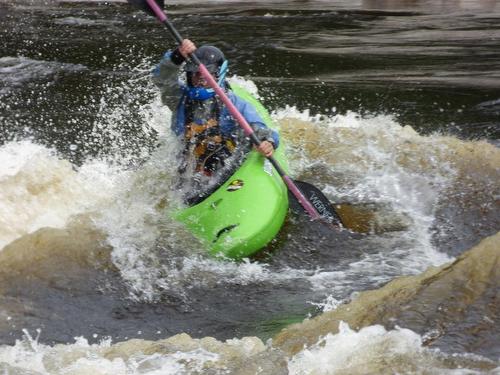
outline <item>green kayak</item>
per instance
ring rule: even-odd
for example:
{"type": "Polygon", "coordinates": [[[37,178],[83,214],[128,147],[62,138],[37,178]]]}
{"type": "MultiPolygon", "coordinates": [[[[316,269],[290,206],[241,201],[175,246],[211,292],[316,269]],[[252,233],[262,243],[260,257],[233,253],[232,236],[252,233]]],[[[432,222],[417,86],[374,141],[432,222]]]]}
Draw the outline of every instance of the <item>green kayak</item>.
{"type": "MultiPolygon", "coordinates": [[[[190,207],[183,209],[175,214],[175,219],[185,224],[188,229],[200,240],[204,243],[209,253],[214,256],[236,259],[250,256],[260,250],[276,236],[283,224],[288,210],[288,200],[287,187],[267,159],[257,152],[252,150],[238,169],[211,194],[200,202],[190,207]]],[[[268,127],[275,128],[267,110],[249,93],[241,87],[231,84],[232,91],[241,98],[254,105],[268,127]]],[[[286,171],[287,167],[284,154],[283,144],[274,153],[275,158],[286,171]]]]}

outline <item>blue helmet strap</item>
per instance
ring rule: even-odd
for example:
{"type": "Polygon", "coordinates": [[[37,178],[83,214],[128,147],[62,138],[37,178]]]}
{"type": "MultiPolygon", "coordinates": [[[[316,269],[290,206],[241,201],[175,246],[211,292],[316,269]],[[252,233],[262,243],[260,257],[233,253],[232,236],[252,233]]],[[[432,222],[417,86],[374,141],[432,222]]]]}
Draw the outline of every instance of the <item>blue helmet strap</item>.
{"type": "Polygon", "coordinates": [[[218,84],[219,86],[223,86],[223,85],[227,71],[228,71],[228,62],[229,61],[225,60],[224,61],[220,67],[219,69],[218,78],[218,84]]]}

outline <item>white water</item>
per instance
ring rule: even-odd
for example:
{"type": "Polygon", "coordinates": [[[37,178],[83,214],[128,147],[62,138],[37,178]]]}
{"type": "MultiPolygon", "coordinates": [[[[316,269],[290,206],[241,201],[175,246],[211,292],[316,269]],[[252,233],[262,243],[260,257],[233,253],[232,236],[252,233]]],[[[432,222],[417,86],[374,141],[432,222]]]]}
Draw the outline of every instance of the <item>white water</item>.
{"type": "Polygon", "coordinates": [[[0,147],[0,219],[0,249],[15,239],[44,227],[63,228],[72,216],[93,211],[110,200],[115,175],[109,173],[110,167],[96,163],[89,163],[76,172],[70,163],[57,157],[54,151],[29,141],[12,142],[0,147]]]}
{"type": "MultiPolygon", "coordinates": [[[[103,375],[128,374],[159,375],[200,374],[209,373],[218,375],[236,373],[233,371],[257,354],[262,362],[271,357],[271,345],[265,345],[255,338],[232,339],[222,343],[212,339],[195,340],[182,335],[163,341],[154,342],[141,340],[133,340],[121,343],[112,343],[108,338],[92,346],[85,338],[76,338],[74,343],[51,346],[40,344],[37,338],[33,338],[25,331],[25,337],[13,346],[0,346],[0,368],[4,374],[81,374],[103,375]]],[[[495,366],[495,362],[475,355],[447,355],[436,349],[428,349],[422,346],[422,337],[410,330],[399,328],[388,331],[381,326],[368,326],[357,332],[341,322],[338,334],[328,334],[317,343],[288,359],[287,367],[289,375],[364,374],[368,373],[431,374],[469,375],[487,373],[479,370],[481,363],[495,366]]],[[[500,374],[499,366],[488,374],[500,374]]]]}
{"type": "Polygon", "coordinates": [[[90,374],[94,375],[135,374],[167,375],[190,374],[201,370],[206,363],[216,361],[219,355],[200,349],[189,352],[179,352],[168,355],[155,354],[145,355],[140,352],[133,353],[127,358],[125,352],[122,357],[110,358],[105,355],[105,350],[111,347],[111,340],[105,340],[98,344],[90,345],[85,338],[77,338],[74,344],[50,346],[40,344],[27,334],[23,341],[18,341],[14,347],[0,347],[0,364],[7,364],[13,367],[4,367],[4,373],[9,374],[21,370],[34,371],[38,374],[90,374]]]}
{"type": "MultiPolygon", "coordinates": [[[[414,273],[449,259],[435,250],[430,241],[429,229],[434,219],[433,207],[444,188],[454,181],[453,169],[446,166],[447,160],[430,155],[425,159],[435,167],[423,169],[401,164],[396,156],[401,139],[410,145],[427,143],[431,150],[440,144],[438,136],[419,137],[387,115],[363,119],[353,112],[345,116],[318,117],[288,109],[276,112],[275,118],[291,117],[300,118],[324,129],[334,152],[340,144],[349,144],[353,150],[345,153],[352,159],[336,161],[329,156],[317,158],[290,148],[293,158],[292,167],[298,175],[313,167],[323,167],[334,176],[348,176],[348,185],[328,184],[323,191],[334,199],[387,203],[398,213],[410,218],[411,226],[405,233],[387,234],[369,243],[379,251],[370,252],[340,269],[332,264],[316,270],[282,268],[274,270],[262,262],[222,263],[207,259],[198,243],[167,217],[176,197],[166,191],[170,182],[172,150],[163,117],[169,113],[157,100],[142,109],[145,135],[154,129],[164,141],[147,164],[138,170],[134,164],[136,156],[128,158],[127,152],[134,147],[134,139],[124,139],[121,132],[129,101],[123,101],[123,106],[110,108],[110,101],[115,99],[121,88],[110,87],[101,102],[102,121],[96,123],[94,138],[96,145],[102,140],[113,139],[117,158],[86,160],[77,170],[51,150],[32,140],[8,143],[0,149],[0,226],[0,247],[42,227],[63,227],[77,214],[89,214],[113,247],[113,260],[134,297],[153,301],[162,289],[186,290],[195,285],[222,287],[226,284],[249,285],[262,282],[279,287],[284,280],[308,280],[312,289],[331,293],[319,307],[332,311],[340,302],[337,298],[358,283],[368,282],[372,285],[387,281],[395,275],[414,273]],[[160,263],[155,247],[160,237],[163,256],[174,257],[180,261],[170,264],[160,263]],[[359,129],[356,141],[336,134],[340,129],[359,129]],[[157,207],[164,197],[167,203],[164,210],[157,207]]],[[[218,350],[197,349],[168,352],[143,350],[144,346],[131,341],[129,350],[116,348],[115,354],[106,351],[116,347],[108,340],[92,346],[82,337],[73,344],[48,346],[28,337],[12,346],[0,346],[0,371],[7,374],[27,373],[62,374],[202,374],[222,357],[218,350]]],[[[463,356],[446,355],[422,347],[422,337],[411,331],[402,329],[388,331],[378,326],[367,327],[357,333],[343,325],[339,334],[327,336],[316,345],[289,359],[288,369],[291,374],[358,373],[375,373],[379,364],[386,364],[379,373],[480,374],[474,368],[452,369],[445,364],[463,356]]],[[[15,66],[15,72],[0,69],[0,84],[4,79],[10,91],[27,81],[50,80],[54,71],[85,68],[77,66],[64,66],[20,58],[13,64],[0,58],[1,62],[15,66]],[[25,81],[21,73],[32,71],[25,81]]],[[[65,25],[86,26],[90,22],[81,18],[66,18],[53,21],[65,25]]],[[[232,344],[246,354],[249,345],[242,340],[233,340],[232,344]]],[[[409,155],[427,152],[424,147],[408,150],[409,155]]],[[[361,2],[344,2],[344,6],[359,7],[361,2]]],[[[218,374],[229,373],[223,366],[213,370],[218,374]]],[[[144,88],[144,79],[130,85],[144,88]]],[[[454,6],[463,6],[468,1],[459,1],[454,6]]],[[[142,157],[148,157],[148,151],[143,150],[142,157]]],[[[500,374],[499,368],[489,373],[500,374]]],[[[132,89],[131,102],[136,98],[132,89]]]]}
{"type": "MultiPolygon", "coordinates": [[[[444,374],[463,375],[480,374],[484,372],[468,368],[460,368],[452,369],[446,362],[446,358],[453,358],[453,356],[448,356],[436,349],[428,349],[422,346],[422,337],[411,330],[400,328],[388,331],[380,325],[369,326],[357,331],[353,330],[346,324],[341,322],[339,326],[339,333],[327,335],[314,345],[298,353],[289,360],[289,374],[294,375],[362,374],[371,373],[418,374],[444,374]]],[[[481,360],[480,356],[473,356],[463,355],[463,358],[481,360]]],[[[491,373],[498,373],[498,369],[491,373]]]]}
{"type": "MultiPolygon", "coordinates": [[[[298,175],[319,164],[326,168],[327,173],[340,174],[348,172],[352,179],[343,187],[327,185],[323,191],[334,200],[383,202],[391,205],[396,212],[403,213],[411,219],[410,229],[406,232],[374,239],[371,245],[381,249],[366,255],[339,270],[334,265],[313,271],[287,268],[270,271],[265,263],[253,262],[234,263],[214,261],[206,258],[200,245],[176,223],[170,219],[168,212],[178,206],[177,196],[168,191],[176,167],[170,162],[179,150],[167,130],[169,112],[156,97],[152,104],[141,107],[144,134],[159,133],[160,146],[141,168],[122,167],[133,161],[124,150],[138,148],[120,132],[128,106],[134,99],[134,87],[142,86],[141,92],[152,90],[140,77],[122,87],[108,89],[100,103],[100,113],[91,142],[99,142],[106,138],[112,138],[117,151],[108,159],[89,159],[76,170],[66,161],[57,157],[53,151],[31,141],[12,142],[0,147],[2,193],[0,200],[2,227],[0,242],[3,246],[15,239],[44,227],[62,228],[76,214],[90,214],[97,228],[103,230],[113,248],[112,258],[134,296],[153,301],[163,289],[175,289],[180,292],[193,283],[204,285],[233,283],[246,285],[257,282],[279,283],[285,280],[309,280],[313,290],[328,290],[334,298],[360,280],[377,284],[388,280],[396,275],[417,273],[432,265],[438,265],[450,259],[431,246],[429,229],[433,219],[433,208],[441,189],[451,182],[453,176],[445,161],[429,157],[428,162],[436,164],[430,173],[400,163],[394,149],[406,143],[424,144],[436,148],[440,141],[431,137],[422,137],[387,116],[363,118],[354,113],[329,117],[314,116],[288,108],[275,112],[273,116],[278,123],[288,118],[306,121],[312,127],[319,127],[327,140],[325,144],[335,152],[337,145],[348,144],[350,157],[332,164],[331,154],[327,153],[314,159],[297,144],[288,146],[292,170],[298,175]],[[162,246],[161,256],[176,259],[170,263],[160,263],[155,247],[159,238],[168,239],[162,246]],[[342,138],[341,129],[356,129],[358,137],[354,140],[342,138]],[[166,203],[165,209],[158,209],[158,203],[166,203]]],[[[257,91],[253,82],[232,77],[252,92],[257,91]]]]}
{"type": "Polygon", "coordinates": [[[439,157],[446,153],[437,136],[422,137],[408,127],[403,127],[390,116],[377,116],[365,119],[354,113],[330,116],[310,116],[308,111],[301,112],[289,107],[274,113],[275,119],[280,120],[293,118],[308,123],[311,128],[316,128],[327,139],[310,148],[308,139],[289,149],[294,171],[298,176],[320,165],[322,172],[331,174],[332,179],[349,180],[343,185],[327,185],[323,190],[332,201],[365,202],[376,202],[389,205],[397,213],[409,219],[410,223],[407,230],[395,236],[384,235],[372,240],[370,246],[379,248],[378,252],[370,252],[340,270],[333,267],[324,270],[320,269],[309,279],[314,289],[334,292],[329,298],[334,298],[355,281],[367,280],[382,283],[399,274],[413,274],[421,272],[431,265],[437,266],[452,259],[436,250],[432,244],[430,230],[434,220],[435,208],[441,193],[453,183],[455,172],[444,157],[439,157]],[[429,150],[428,156],[424,156],[426,170],[418,170],[421,164],[420,153],[429,150]],[[313,157],[310,153],[319,148],[325,149],[313,157]],[[409,161],[404,161],[404,157],[409,157],[409,161]]]}
{"type": "MultiPolygon", "coordinates": [[[[348,176],[348,183],[342,186],[328,184],[323,191],[334,200],[371,201],[389,204],[395,211],[410,217],[411,225],[406,232],[376,237],[370,244],[378,249],[341,268],[329,264],[325,269],[309,270],[284,267],[272,271],[266,263],[245,261],[240,263],[215,261],[206,257],[199,244],[167,215],[176,205],[176,196],[167,190],[175,167],[169,161],[178,152],[165,121],[169,112],[157,99],[140,109],[143,119],[143,134],[158,134],[160,145],[146,163],[135,169],[134,159],[126,154],[129,149],[137,150],[133,141],[124,137],[121,130],[128,106],[134,99],[134,87],[147,87],[141,77],[124,88],[109,88],[100,103],[100,116],[95,125],[92,143],[113,138],[117,157],[89,159],[77,169],[54,151],[31,140],[10,142],[0,147],[0,248],[15,240],[44,227],[64,228],[74,215],[85,214],[91,217],[95,226],[104,232],[113,249],[112,257],[133,297],[153,301],[166,289],[175,290],[181,294],[196,285],[217,287],[225,284],[250,285],[263,282],[278,286],[285,281],[306,280],[314,291],[324,291],[329,294],[319,308],[334,310],[344,293],[363,281],[374,285],[385,282],[396,275],[417,273],[432,265],[440,264],[450,259],[435,250],[431,243],[429,230],[434,218],[434,206],[442,190],[453,182],[454,174],[446,159],[439,157],[439,153],[424,155],[428,167],[419,170],[419,163],[401,163],[401,154],[407,152],[412,157],[426,149],[439,149],[439,136],[421,137],[388,116],[363,118],[354,113],[334,116],[314,116],[288,108],[276,111],[273,116],[278,123],[288,119],[306,121],[311,128],[320,128],[329,150],[318,157],[309,154],[305,146],[290,139],[289,146],[292,171],[299,175],[319,165],[334,179],[348,176]],[[332,157],[339,147],[346,146],[342,152],[348,156],[340,161],[332,157]],[[342,129],[356,130],[356,138],[350,138],[342,129]],[[174,262],[160,262],[160,256],[173,258],[174,262]],[[127,100],[118,100],[124,92],[132,93],[127,100]],[[415,149],[402,150],[403,145],[416,145],[415,149]],[[156,247],[161,237],[161,254],[156,247]],[[164,199],[166,208],[157,208],[164,199]]],[[[144,354],[140,346],[113,356],[106,351],[114,346],[109,340],[91,346],[83,337],[67,344],[50,347],[28,337],[12,346],[0,346],[0,370],[7,374],[16,373],[15,368],[47,374],[196,374],[216,363],[222,353],[199,348],[171,353],[156,352],[144,354]]],[[[440,359],[444,355],[422,347],[422,338],[412,331],[401,329],[388,331],[378,326],[366,327],[358,333],[343,325],[338,335],[327,335],[321,342],[289,359],[288,368],[291,374],[365,373],[367,366],[383,362],[403,373],[409,368],[418,373],[474,374],[474,369],[447,369],[440,359]]],[[[232,346],[246,348],[247,342],[234,340],[232,346]]],[[[239,79],[252,92],[256,85],[239,79]]],[[[147,157],[147,152],[139,148],[139,157],[147,157]]],[[[225,374],[226,368],[214,370],[215,374],[225,374]]]]}

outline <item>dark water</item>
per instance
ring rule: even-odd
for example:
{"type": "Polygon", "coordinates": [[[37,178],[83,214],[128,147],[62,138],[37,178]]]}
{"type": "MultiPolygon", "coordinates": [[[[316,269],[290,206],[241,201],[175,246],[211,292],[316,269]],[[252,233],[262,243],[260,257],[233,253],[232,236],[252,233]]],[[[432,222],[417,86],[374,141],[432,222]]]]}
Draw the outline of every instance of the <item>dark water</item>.
{"type": "MultiPolygon", "coordinates": [[[[0,142],[4,148],[5,163],[17,171],[12,187],[7,179],[2,198],[6,246],[3,256],[13,264],[1,270],[3,315],[10,317],[0,328],[0,343],[11,344],[22,335],[21,328],[41,331],[40,341],[67,343],[81,334],[93,341],[108,335],[116,340],[137,337],[153,339],[181,332],[223,339],[252,334],[268,339],[283,326],[319,311],[311,302],[322,303],[328,295],[340,301],[357,291],[376,288],[396,276],[421,272],[431,265],[440,264],[499,230],[497,148],[500,126],[500,6],[493,2],[452,2],[386,1],[336,2],[182,3],[169,5],[169,15],[182,34],[200,44],[214,43],[224,50],[231,63],[231,72],[257,84],[263,103],[281,119],[294,116],[283,109],[293,107],[304,116],[287,123],[283,136],[290,145],[291,165],[297,176],[318,185],[333,201],[372,203],[379,208],[380,230],[370,235],[338,235],[292,215],[276,240],[255,259],[241,264],[215,262],[205,258],[201,249],[161,211],[171,178],[172,137],[167,134],[167,115],[150,116],[160,112],[156,91],[149,80],[149,70],[173,43],[166,30],[153,19],[123,3],[0,1],[0,142]],[[92,218],[64,225],[78,213],[92,218]],[[34,235],[27,234],[44,227],[63,228],[34,235]],[[301,134],[304,121],[309,130],[301,134]],[[409,134],[407,124],[417,132],[409,134]],[[30,144],[13,142],[28,139],[30,144]]],[[[494,358],[500,348],[478,346],[473,351],[494,358]]],[[[468,351],[468,339],[466,334],[449,351],[468,351]]],[[[424,320],[411,328],[423,335],[426,329],[424,320]]]]}
{"type": "MultiPolygon", "coordinates": [[[[267,105],[272,108],[286,104],[320,114],[343,113],[350,110],[360,113],[389,113],[397,116],[401,123],[410,125],[423,134],[440,131],[466,138],[498,138],[499,53],[497,20],[495,16],[498,6],[491,2],[475,9],[458,11],[452,3],[449,8],[412,2],[385,6],[376,2],[363,3],[350,9],[321,3],[275,4],[266,2],[255,5],[246,4],[226,6],[214,4],[195,6],[172,5],[168,10],[181,34],[201,44],[212,43],[219,45],[231,59],[232,73],[250,75],[259,87],[267,105]]],[[[21,99],[11,110],[20,116],[16,122],[21,133],[23,125],[28,124],[38,138],[53,144],[59,138],[77,138],[85,124],[92,124],[92,105],[88,101],[111,83],[131,75],[131,68],[145,59],[153,64],[173,43],[167,32],[152,18],[136,12],[131,14],[130,8],[121,4],[61,4],[21,2],[17,9],[5,1],[2,6],[2,56],[21,56],[76,65],[65,71],[36,77],[35,82],[16,82],[15,86],[31,85],[39,88],[35,92],[18,88],[21,99]],[[35,128],[30,117],[54,119],[53,107],[59,108],[58,125],[75,116],[87,118],[79,128],[80,132],[60,126],[35,128]],[[28,112],[23,108],[32,108],[35,102],[37,108],[28,112]],[[47,84],[55,78],[58,84],[47,84]],[[48,94],[40,97],[40,89],[48,94]]],[[[13,133],[2,132],[4,137],[13,133]]]]}

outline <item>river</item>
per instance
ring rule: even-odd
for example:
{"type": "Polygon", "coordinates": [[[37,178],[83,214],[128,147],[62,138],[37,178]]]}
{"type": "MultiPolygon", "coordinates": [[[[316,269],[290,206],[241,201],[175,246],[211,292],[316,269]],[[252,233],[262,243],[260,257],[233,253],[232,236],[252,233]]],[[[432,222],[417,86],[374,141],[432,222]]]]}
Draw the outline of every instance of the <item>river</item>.
{"type": "MultiPolygon", "coordinates": [[[[472,289],[456,298],[471,299],[486,307],[444,314],[437,322],[422,313],[408,320],[383,316],[384,326],[346,327],[309,351],[282,358],[268,340],[288,326],[355,300],[361,292],[378,289],[400,276],[413,276],[451,261],[499,231],[500,128],[500,3],[491,0],[409,1],[167,1],[167,13],[182,35],[200,44],[219,45],[230,61],[230,79],[257,94],[279,127],[294,177],[315,184],[334,202],[350,204],[367,215],[346,214],[355,223],[361,219],[364,234],[339,234],[291,213],[278,237],[257,256],[239,263],[208,258],[199,242],[169,216],[181,203],[171,187],[177,177],[173,161],[180,147],[169,130],[169,113],[150,77],[151,69],[174,43],[168,33],[156,20],[122,1],[0,1],[0,369],[12,374],[99,373],[239,373],[227,347],[249,357],[262,345],[261,368],[285,360],[282,370],[293,374],[364,373],[361,367],[349,367],[354,357],[363,364],[364,348],[385,346],[401,352],[402,367],[393,366],[387,351],[370,351],[366,361],[390,364],[372,369],[371,373],[498,373],[500,365],[498,274],[485,276],[488,293],[472,289]],[[219,340],[198,348],[181,332],[197,339],[209,336],[219,340]],[[225,354],[229,356],[224,368],[209,366],[225,354]],[[154,351],[155,345],[171,349],[154,351]],[[326,364],[316,369],[314,360],[326,364]],[[438,332],[439,339],[427,340],[438,332]]],[[[435,292],[423,304],[437,307],[443,296],[435,292]]],[[[459,281],[443,279],[447,293],[459,281]]],[[[470,268],[470,280],[480,272],[470,268]]]]}

